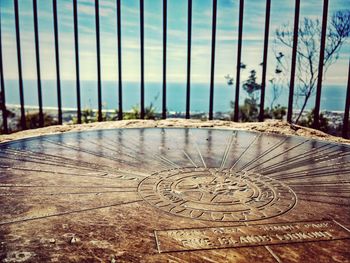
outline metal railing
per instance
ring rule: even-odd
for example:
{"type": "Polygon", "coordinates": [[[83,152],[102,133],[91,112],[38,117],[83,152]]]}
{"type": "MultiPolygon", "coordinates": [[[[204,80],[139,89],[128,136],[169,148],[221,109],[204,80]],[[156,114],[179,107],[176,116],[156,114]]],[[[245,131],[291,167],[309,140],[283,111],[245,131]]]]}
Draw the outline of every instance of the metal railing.
{"type": "MultiPolygon", "coordinates": [[[[323,63],[326,39],[327,17],[329,1],[323,0],[323,7],[322,30],[321,35],[317,85],[313,128],[319,128],[320,108],[321,93],[322,91],[323,63]]],[[[295,0],[294,29],[290,79],[287,121],[292,123],[293,102],[295,82],[296,61],[300,7],[300,0],[295,0]]],[[[18,71],[18,75],[20,102],[21,122],[22,129],[26,129],[25,107],[23,87],[20,28],[19,17],[18,0],[13,0],[14,6],[18,71]]],[[[238,40],[236,70],[236,80],[233,121],[239,121],[239,98],[241,66],[244,8],[244,0],[239,0],[238,40]]],[[[268,53],[271,0],[266,0],[264,45],[263,54],[263,64],[260,103],[259,121],[264,121],[264,113],[267,59],[268,53]]],[[[37,75],[37,84],[39,115],[39,121],[40,127],[44,124],[41,79],[37,0],[33,0],[34,33],[37,75]]],[[[57,8],[57,0],[53,0],[54,42],[56,66],[58,123],[62,125],[62,108],[59,51],[59,42],[57,8]]],[[[123,120],[122,95],[122,87],[123,79],[122,75],[121,20],[121,0],[116,0],[118,71],[118,119],[123,120]]],[[[211,60],[209,94],[209,120],[213,119],[215,56],[217,9],[217,0],[213,0],[212,19],[211,60]]],[[[140,80],[140,118],[145,119],[144,49],[144,0],[140,0],[140,80]]],[[[162,118],[166,119],[167,100],[166,102],[167,82],[167,0],[163,0],[163,65],[162,72],[163,76],[162,85],[162,118]]],[[[98,121],[102,121],[101,63],[100,44],[100,33],[99,0],[95,0],[95,21],[97,64],[98,114],[98,121]]],[[[186,119],[190,118],[191,72],[192,15],[192,0],[188,0],[187,65],[186,104],[186,119]]],[[[81,103],[79,63],[78,16],[77,0],[73,0],[75,54],[76,80],[77,106],[77,122],[81,124],[81,103]]],[[[5,89],[1,32],[1,23],[0,25],[0,61],[1,107],[3,119],[3,129],[6,134],[8,130],[5,89]]],[[[346,100],[344,112],[343,131],[343,137],[348,137],[349,121],[350,93],[350,63],[349,69],[346,100]]]]}

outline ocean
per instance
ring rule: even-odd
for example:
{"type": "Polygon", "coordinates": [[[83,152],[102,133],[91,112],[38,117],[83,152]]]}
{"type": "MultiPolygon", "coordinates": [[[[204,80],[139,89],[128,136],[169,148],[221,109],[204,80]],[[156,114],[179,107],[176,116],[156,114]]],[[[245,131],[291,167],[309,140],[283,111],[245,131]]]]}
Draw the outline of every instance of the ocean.
{"type": "MultiPolygon", "coordinates": [[[[344,111],[346,90],[345,86],[324,86],[322,91],[321,106],[321,110],[336,111],[344,111]]],[[[167,110],[170,112],[185,112],[186,108],[186,83],[167,83],[167,110]]],[[[209,84],[203,83],[191,83],[191,112],[208,112],[209,108],[209,84]]],[[[230,103],[234,98],[234,92],[235,86],[230,86],[220,83],[215,85],[214,90],[214,112],[231,112],[230,103]]],[[[102,93],[103,109],[112,110],[118,108],[118,86],[116,81],[102,81],[102,93]]],[[[140,104],[140,84],[135,82],[123,82],[123,110],[128,111],[134,106],[140,104]]],[[[97,108],[97,81],[81,81],[81,102],[82,108],[97,108]]],[[[145,105],[153,104],[159,113],[162,109],[162,83],[155,83],[145,82],[145,105]]],[[[76,108],[76,90],[75,81],[69,81],[61,80],[62,104],[62,108],[76,108]]],[[[57,101],[56,80],[44,80],[42,83],[43,103],[44,107],[57,107],[57,101]]],[[[35,80],[24,80],[24,97],[25,105],[30,107],[38,105],[37,92],[37,85],[35,80]]],[[[5,80],[6,104],[19,105],[19,96],[18,81],[14,80],[5,80]]],[[[288,91],[285,87],[275,104],[280,104],[287,107],[288,101],[288,91]]],[[[267,86],[265,102],[266,107],[270,106],[272,95],[271,87],[267,86]]],[[[306,109],[310,109],[314,107],[315,95],[313,95],[308,104],[306,109]]],[[[245,91],[241,88],[240,95],[240,103],[242,103],[247,96],[245,91]]],[[[297,105],[293,106],[296,110],[301,107],[302,98],[300,98],[297,105]]]]}

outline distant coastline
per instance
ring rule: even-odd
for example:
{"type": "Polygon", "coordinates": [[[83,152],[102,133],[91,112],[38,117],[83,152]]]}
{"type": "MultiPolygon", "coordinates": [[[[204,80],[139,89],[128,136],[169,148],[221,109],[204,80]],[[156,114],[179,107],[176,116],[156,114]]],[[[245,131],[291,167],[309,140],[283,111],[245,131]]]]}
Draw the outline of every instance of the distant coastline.
{"type": "MultiPolygon", "coordinates": [[[[344,116],[344,112],[338,111],[321,111],[324,117],[328,120],[329,124],[332,129],[336,129],[342,125],[344,116]]],[[[73,124],[73,119],[77,117],[77,108],[62,108],[63,122],[67,124],[73,124]]],[[[20,117],[20,105],[12,104],[6,105],[8,110],[15,114],[15,116],[9,120],[9,125],[14,127],[18,121],[20,117]]],[[[52,117],[53,120],[57,121],[58,117],[57,116],[58,107],[43,107],[43,111],[47,114],[52,117]]],[[[225,112],[214,112],[214,119],[223,120],[230,120],[230,118],[232,111],[225,112]]],[[[205,120],[209,117],[207,112],[191,112],[191,118],[196,119],[200,119],[205,120]]],[[[166,114],[168,118],[185,118],[185,112],[180,112],[170,111],[166,114]]],[[[38,106],[29,106],[29,105],[25,107],[26,113],[38,113],[38,106]]],[[[102,109],[102,112],[106,114],[111,117],[116,117],[116,110],[106,109],[102,109]]],[[[311,110],[305,110],[301,118],[306,118],[307,114],[311,113],[311,110]]],[[[293,112],[293,117],[295,119],[299,112],[296,108],[293,112]]],[[[156,118],[161,119],[161,112],[156,112],[156,118]]],[[[98,109],[87,109],[92,111],[95,114],[97,114],[98,109]]],[[[130,109],[129,111],[123,111],[126,113],[131,113],[130,109]]],[[[86,108],[81,110],[87,110],[86,108]]],[[[2,121],[0,119],[0,124],[2,121]]]]}
{"type": "MultiPolygon", "coordinates": [[[[321,103],[321,110],[338,111],[343,111],[345,106],[346,85],[324,86],[322,90],[321,103]]],[[[203,83],[191,83],[190,109],[192,113],[197,113],[209,112],[209,84],[203,83]]],[[[167,108],[169,112],[184,112],[186,108],[186,83],[167,83],[167,108]]],[[[230,101],[234,100],[234,87],[223,83],[217,83],[214,88],[214,112],[228,112],[232,110],[230,106],[230,101]]],[[[116,81],[102,81],[102,99],[103,109],[113,111],[117,109],[119,100],[118,95],[118,87],[116,81]]],[[[123,94],[122,103],[124,112],[131,110],[135,106],[140,104],[140,84],[137,82],[125,82],[123,85],[123,94]]],[[[97,101],[97,88],[96,81],[81,81],[81,104],[82,108],[96,109],[98,104],[97,101]]],[[[152,104],[155,109],[160,112],[162,109],[162,83],[145,82],[145,106],[152,104]]],[[[71,81],[61,80],[62,107],[68,110],[76,108],[76,90],[75,81],[71,81]]],[[[52,80],[42,80],[42,99],[44,108],[57,107],[57,98],[56,81],[52,80]]],[[[38,105],[37,90],[37,82],[34,80],[24,80],[24,101],[26,105],[33,105],[25,107],[33,107],[38,105]]],[[[6,101],[7,105],[16,105],[20,104],[19,98],[18,81],[14,80],[5,80],[6,101]]],[[[287,107],[289,92],[287,88],[283,88],[280,96],[274,103],[274,105],[280,104],[287,107]]],[[[270,107],[272,95],[272,91],[267,84],[265,102],[265,107],[270,107]]],[[[294,97],[294,108],[301,108],[302,98],[294,97]]],[[[306,109],[310,109],[314,107],[315,97],[312,95],[306,109]]],[[[240,97],[240,104],[243,104],[247,93],[241,90],[240,97]]]]}

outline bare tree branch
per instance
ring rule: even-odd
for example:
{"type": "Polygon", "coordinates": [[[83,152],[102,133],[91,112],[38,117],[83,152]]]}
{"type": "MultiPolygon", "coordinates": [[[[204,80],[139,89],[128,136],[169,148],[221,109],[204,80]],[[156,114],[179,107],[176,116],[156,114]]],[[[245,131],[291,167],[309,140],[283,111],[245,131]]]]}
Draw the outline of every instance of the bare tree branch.
{"type": "MultiPolygon", "coordinates": [[[[298,81],[297,88],[297,96],[303,96],[303,101],[302,106],[296,120],[298,122],[311,96],[314,92],[318,77],[318,67],[320,48],[321,24],[318,19],[303,18],[305,19],[300,23],[298,31],[297,65],[296,76],[298,81]]],[[[328,28],[325,51],[324,63],[324,74],[329,68],[329,67],[337,61],[339,57],[339,51],[349,36],[350,34],[350,10],[342,10],[334,13],[329,21],[328,28]]],[[[275,43],[280,45],[291,49],[293,48],[293,28],[286,24],[275,31],[275,43]]],[[[290,65],[291,61],[290,57],[286,56],[282,58],[276,55],[281,53],[277,48],[274,51],[279,64],[282,70],[282,72],[286,77],[289,73],[285,65],[290,65]]]]}

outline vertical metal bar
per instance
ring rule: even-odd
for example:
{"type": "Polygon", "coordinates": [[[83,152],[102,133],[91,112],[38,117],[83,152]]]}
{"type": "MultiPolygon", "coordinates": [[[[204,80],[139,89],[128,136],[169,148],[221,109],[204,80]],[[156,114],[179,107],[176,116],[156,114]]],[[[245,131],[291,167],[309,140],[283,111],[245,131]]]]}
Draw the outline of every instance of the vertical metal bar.
{"type": "Polygon", "coordinates": [[[238,40],[237,58],[236,73],[236,82],[235,99],[234,112],[234,116],[233,121],[237,122],[239,118],[239,101],[240,81],[241,63],[242,43],[243,24],[244,6],[244,0],[240,0],[239,11],[239,19],[238,40]]]}
{"type": "Polygon", "coordinates": [[[37,79],[38,98],[39,114],[39,126],[42,127],[44,126],[43,108],[42,99],[41,75],[40,64],[40,59],[39,38],[38,22],[37,7],[37,0],[33,0],[33,11],[34,27],[35,39],[36,59],[37,79]]]}
{"type": "Polygon", "coordinates": [[[81,124],[81,104],[80,85],[80,76],[79,57],[79,46],[78,21],[78,13],[77,0],[73,0],[73,6],[74,24],[74,28],[75,48],[75,53],[76,73],[76,84],[77,104],[77,120],[78,124],[81,124]]]}
{"type": "Polygon", "coordinates": [[[329,0],[324,0],[323,12],[322,27],[321,35],[320,52],[319,58],[318,73],[317,85],[316,96],[314,114],[314,120],[313,127],[317,129],[318,127],[319,129],[319,120],[320,102],[321,98],[322,82],[323,76],[324,56],[325,49],[326,35],[327,25],[328,5],[329,0]]]}
{"type": "Polygon", "coordinates": [[[260,107],[259,118],[259,122],[264,121],[264,102],[265,98],[266,78],[267,62],[269,34],[270,16],[270,14],[271,0],[266,0],[266,7],[265,26],[264,46],[263,60],[262,79],[261,90],[260,107]]]}
{"type": "Polygon", "coordinates": [[[53,0],[53,8],[54,24],[54,28],[55,46],[55,50],[56,66],[56,70],[57,90],[57,95],[58,113],[58,124],[62,124],[62,108],[61,91],[60,72],[59,52],[59,44],[58,27],[57,8],[57,0],[53,0]]]}
{"type": "Polygon", "coordinates": [[[167,0],[163,0],[163,88],[162,107],[162,118],[165,119],[166,119],[166,110],[167,112],[166,105],[166,58],[167,36],[167,0]]]}
{"type": "Polygon", "coordinates": [[[0,94],[0,106],[2,111],[3,127],[3,131],[6,135],[8,132],[7,112],[6,105],[5,86],[4,81],[3,66],[2,47],[2,35],[1,24],[2,26],[1,19],[1,4],[0,6],[0,83],[1,87],[0,94]]]}
{"type": "Polygon", "coordinates": [[[21,50],[20,35],[19,15],[18,4],[18,0],[14,0],[15,21],[16,31],[16,40],[17,50],[18,70],[19,86],[19,90],[21,109],[21,126],[23,130],[27,129],[26,124],[25,112],[24,103],[23,81],[22,74],[21,50]]]}
{"type": "Polygon", "coordinates": [[[144,96],[144,0],[140,0],[140,57],[141,55],[140,60],[141,64],[140,67],[141,79],[140,102],[140,118],[143,119],[144,119],[145,115],[144,96]]]}
{"type": "Polygon", "coordinates": [[[213,5],[212,24],[212,37],[211,54],[211,58],[210,87],[209,107],[209,120],[213,120],[213,111],[214,91],[214,81],[215,61],[215,54],[216,34],[216,30],[217,4],[217,0],[213,0],[213,5]]]}
{"type": "Polygon", "coordinates": [[[186,119],[189,119],[190,117],[190,98],[191,78],[191,52],[192,24],[192,0],[188,0],[188,24],[187,47],[187,82],[186,101],[186,119]]]}
{"type": "Polygon", "coordinates": [[[118,111],[118,119],[121,120],[123,119],[122,99],[122,63],[121,44],[121,4],[120,0],[117,0],[117,35],[118,41],[117,39],[118,45],[118,98],[119,102],[118,111]]]}
{"type": "Polygon", "coordinates": [[[295,79],[296,61],[296,57],[298,45],[298,31],[299,25],[300,5],[300,0],[295,0],[295,9],[294,22],[293,43],[292,57],[291,64],[291,72],[290,81],[289,98],[288,107],[287,118],[287,122],[292,123],[293,103],[294,93],[295,79]]]}
{"type": "Polygon", "coordinates": [[[342,136],[347,139],[349,139],[349,119],[350,101],[350,58],[349,61],[348,76],[347,91],[346,100],[344,114],[343,128],[342,132],[342,136]]]}
{"type": "Polygon", "coordinates": [[[97,62],[97,78],[98,98],[98,121],[101,122],[102,120],[102,100],[101,81],[101,71],[100,52],[100,34],[99,15],[99,0],[95,0],[95,12],[96,32],[96,42],[97,62]]]}

